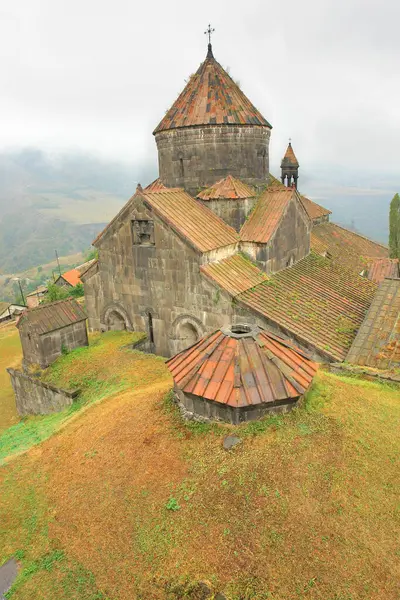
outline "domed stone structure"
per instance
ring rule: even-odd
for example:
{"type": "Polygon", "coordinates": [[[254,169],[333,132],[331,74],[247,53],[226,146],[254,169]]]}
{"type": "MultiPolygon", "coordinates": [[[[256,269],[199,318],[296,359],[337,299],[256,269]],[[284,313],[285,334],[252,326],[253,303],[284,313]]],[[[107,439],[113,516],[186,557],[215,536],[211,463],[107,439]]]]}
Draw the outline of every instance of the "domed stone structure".
{"type": "Polygon", "coordinates": [[[265,184],[269,173],[269,144],[271,125],[252,104],[239,87],[215,59],[209,43],[206,59],[195,74],[191,76],[185,88],[154,131],[158,151],[160,180],[168,187],[182,187],[194,195],[203,187],[208,187],[229,174],[251,184],[265,184]]]}
{"type": "Polygon", "coordinates": [[[289,341],[283,338],[254,325],[237,324],[206,335],[193,345],[170,359],[166,364],[174,379],[176,398],[184,415],[195,420],[221,420],[234,424],[260,418],[270,412],[285,412],[293,408],[309,387],[318,367],[306,354],[289,341]]]}

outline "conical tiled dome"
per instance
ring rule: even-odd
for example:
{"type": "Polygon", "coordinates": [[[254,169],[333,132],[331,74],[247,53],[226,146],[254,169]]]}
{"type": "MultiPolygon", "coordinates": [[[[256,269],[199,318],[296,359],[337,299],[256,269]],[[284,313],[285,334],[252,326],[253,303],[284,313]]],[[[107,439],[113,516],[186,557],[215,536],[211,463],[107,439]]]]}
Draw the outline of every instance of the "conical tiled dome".
{"type": "Polygon", "coordinates": [[[288,341],[256,326],[242,325],[234,325],[228,329],[222,329],[205,336],[194,345],[178,354],[166,363],[173,376],[176,387],[184,393],[235,408],[258,407],[263,404],[271,406],[288,405],[292,404],[309,388],[318,367],[305,353],[288,341]]]}
{"type": "Polygon", "coordinates": [[[229,75],[214,58],[210,45],[206,59],[200,66],[197,72],[192,76],[182,92],[154,131],[154,135],[161,131],[184,127],[221,124],[240,125],[257,125],[272,128],[269,123],[253,105],[229,75]]]}
{"type": "Polygon", "coordinates": [[[299,164],[292,147],[291,142],[289,142],[286,152],[283,159],[282,158],[281,167],[287,166],[290,166],[298,168],[299,164]]]}

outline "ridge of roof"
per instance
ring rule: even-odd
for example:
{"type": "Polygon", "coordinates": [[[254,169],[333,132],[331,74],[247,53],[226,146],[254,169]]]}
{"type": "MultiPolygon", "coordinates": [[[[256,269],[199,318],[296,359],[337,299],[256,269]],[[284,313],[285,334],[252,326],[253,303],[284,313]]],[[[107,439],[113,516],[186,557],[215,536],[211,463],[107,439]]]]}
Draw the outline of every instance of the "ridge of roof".
{"type": "Polygon", "coordinates": [[[153,192],[140,191],[140,194],[160,218],[171,226],[175,231],[186,239],[197,251],[206,252],[238,243],[239,237],[236,231],[208,208],[196,200],[181,188],[169,188],[153,192]]]}
{"type": "Polygon", "coordinates": [[[205,189],[196,196],[199,199],[206,201],[216,199],[242,199],[251,198],[256,196],[256,190],[245,183],[231,175],[229,175],[205,189]]]}
{"type": "Polygon", "coordinates": [[[183,90],[157,126],[153,131],[154,135],[162,131],[184,127],[212,125],[235,125],[244,126],[253,125],[271,128],[269,123],[254,106],[238,86],[223,68],[215,59],[210,48],[206,58],[201,64],[195,74],[190,76],[189,80],[183,90]]]}

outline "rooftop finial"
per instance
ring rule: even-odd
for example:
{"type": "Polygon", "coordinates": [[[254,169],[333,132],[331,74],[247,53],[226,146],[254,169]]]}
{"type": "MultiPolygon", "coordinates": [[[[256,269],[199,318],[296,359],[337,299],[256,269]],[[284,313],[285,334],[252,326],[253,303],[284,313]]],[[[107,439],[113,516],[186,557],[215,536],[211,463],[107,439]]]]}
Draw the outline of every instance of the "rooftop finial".
{"type": "Polygon", "coordinates": [[[207,35],[208,35],[208,49],[207,58],[213,58],[212,48],[211,41],[211,36],[215,29],[211,27],[211,24],[209,24],[207,30],[203,33],[207,35]]]}

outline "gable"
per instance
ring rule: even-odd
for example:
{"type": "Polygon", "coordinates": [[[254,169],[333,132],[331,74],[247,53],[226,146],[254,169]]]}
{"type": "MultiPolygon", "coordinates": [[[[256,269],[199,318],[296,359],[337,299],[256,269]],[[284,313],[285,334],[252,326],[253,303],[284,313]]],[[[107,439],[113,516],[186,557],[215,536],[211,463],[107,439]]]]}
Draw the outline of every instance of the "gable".
{"type": "Polygon", "coordinates": [[[304,222],[309,222],[309,218],[294,189],[290,188],[281,188],[273,187],[265,190],[259,198],[255,208],[248,219],[243,226],[240,232],[240,237],[243,242],[251,242],[268,244],[275,234],[290,204],[294,204],[301,217],[304,222]]]}

